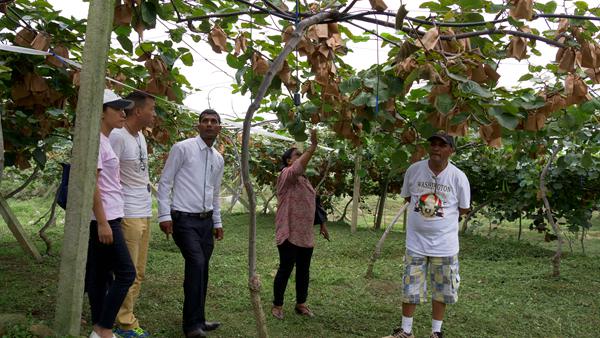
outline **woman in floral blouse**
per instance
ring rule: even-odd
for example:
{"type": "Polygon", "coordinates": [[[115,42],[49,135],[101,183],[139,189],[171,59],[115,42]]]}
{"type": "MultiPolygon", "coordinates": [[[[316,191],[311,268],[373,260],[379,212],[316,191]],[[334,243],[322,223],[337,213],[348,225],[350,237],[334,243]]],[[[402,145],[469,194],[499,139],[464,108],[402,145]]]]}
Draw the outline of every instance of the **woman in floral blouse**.
{"type": "MultiPolygon", "coordinates": [[[[309,270],[314,244],[314,237],[313,226],[315,219],[315,191],[309,181],[304,175],[308,163],[317,147],[317,141],[316,130],[311,130],[311,146],[303,154],[295,148],[290,148],[282,156],[282,164],[283,168],[277,182],[277,190],[278,204],[276,216],[276,242],[279,253],[280,263],[274,282],[274,297],[272,311],[272,315],[279,319],[283,319],[283,307],[284,295],[288,280],[295,265],[296,269],[296,304],[295,309],[296,313],[311,317],[315,315],[306,305],[309,282],[309,270]]],[[[324,238],[329,239],[326,224],[322,223],[320,231],[324,238]]]]}

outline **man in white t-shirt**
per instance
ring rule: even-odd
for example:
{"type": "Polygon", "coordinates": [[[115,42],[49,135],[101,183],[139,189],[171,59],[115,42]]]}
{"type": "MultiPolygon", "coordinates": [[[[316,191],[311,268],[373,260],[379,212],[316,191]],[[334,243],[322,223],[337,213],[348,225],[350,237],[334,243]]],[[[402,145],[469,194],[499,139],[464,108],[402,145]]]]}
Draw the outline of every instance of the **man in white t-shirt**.
{"type": "Polygon", "coordinates": [[[146,140],[141,130],[153,126],[155,117],[155,102],[154,98],[140,91],[135,91],[128,95],[127,99],[134,102],[133,108],[125,110],[126,114],[126,120],[123,128],[113,130],[109,137],[112,148],[120,160],[120,175],[124,201],[124,217],[121,224],[122,229],[130,255],[137,272],[136,278],[119,310],[116,320],[117,327],[114,331],[121,337],[127,338],[134,337],[147,337],[148,333],[140,327],[138,320],[134,314],[134,305],[139,295],[142,281],[144,280],[148,249],[150,238],[150,219],[152,215],[151,189],[149,180],[148,155],[146,140]]]}
{"type": "Polygon", "coordinates": [[[395,330],[391,338],[413,338],[412,329],[413,315],[417,305],[427,301],[427,280],[432,291],[432,330],[430,338],[443,338],[441,328],[446,306],[457,301],[460,278],[458,256],[459,249],[458,230],[459,216],[468,212],[470,205],[470,187],[468,179],[463,172],[448,161],[455,148],[454,139],[444,132],[438,132],[430,137],[429,159],[417,162],[410,166],[405,174],[401,195],[409,203],[406,239],[406,252],[404,262],[402,317],[401,327],[395,330]]]}

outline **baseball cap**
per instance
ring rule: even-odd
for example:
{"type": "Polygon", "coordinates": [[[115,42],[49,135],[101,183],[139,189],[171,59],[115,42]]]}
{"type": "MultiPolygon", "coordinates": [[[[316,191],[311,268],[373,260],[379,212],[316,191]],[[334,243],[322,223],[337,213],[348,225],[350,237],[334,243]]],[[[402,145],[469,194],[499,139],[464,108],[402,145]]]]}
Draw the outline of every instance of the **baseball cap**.
{"type": "Polygon", "coordinates": [[[426,140],[431,141],[434,139],[439,139],[443,141],[445,143],[449,145],[454,149],[455,147],[454,138],[450,135],[449,135],[444,131],[438,131],[432,135],[426,140]]]}
{"type": "Polygon", "coordinates": [[[109,89],[105,89],[104,92],[103,100],[103,104],[116,109],[130,109],[134,106],[134,102],[130,100],[126,100],[122,98],[109,89]]]}

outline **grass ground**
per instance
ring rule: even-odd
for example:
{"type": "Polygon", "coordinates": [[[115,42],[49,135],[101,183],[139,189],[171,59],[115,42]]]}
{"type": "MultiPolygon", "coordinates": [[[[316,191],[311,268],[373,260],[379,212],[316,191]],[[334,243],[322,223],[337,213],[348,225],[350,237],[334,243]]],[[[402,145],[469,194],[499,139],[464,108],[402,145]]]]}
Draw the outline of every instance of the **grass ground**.
{"type": "MultiPolygon", "coordinates": [[[[562,277],[552,278],[549,258],[553,253],[554,244],[543,244],[537,234],[525,230],[526,237],[520,242],[514,240],[514,227],[504,225],[489,233],[483,228],[461,239],[461,286],[459,303],[448,308],[444,329],[447,337],[596,337],[600,323],[600,241],[596,224],[587,241],[588,255],[584,256],[575,248],[562,259],[562,277]]],[[[285,318],[282,322],[267,315],[270,336],[275,338],[346,337],[380,337],[388,334],[400,320],[401,279],[404,233],[398,230],[391,233],[375,269],[375,277],[370,280],[364,279],[367,263],[382,232],[363,227],[355,234],[350,234],[348,225],[341,223],[329,224],[332,241],[318,240],[312,263],[309,303],[317,316],[311,320],[293,314],[294,295],[292,278],[286,294],[285,318]]],[[[247,214],[231,214],[224,216],[225,240],[217,245],[211,261],[211,272],[207,310],[209,320],[220,320],[225,324],[210,337],[255,337],[255,325],[247,288],[247,214]]],[[[4,224],[0,222],[0,313],[25,313],[31,322],[51,324],[53,318],[59,260],[57,255],[46,257],[42,263],[36,263],[25,256],[4,224]]],[[[147,275],[136,313],[144,326],[155,337],[180,337],[182,301],[183,260],[172,240],[167,241],[155,225],[151,245],[147,275]]],[[[273,242],[273,216],[258,217],[258,271],[261,277],[263,308],[269,313],[273,279],[277,266],[277,252],[273,242]]],[[[11,205],[33,238],[38,227],[28,223],[39,218],[48,205],[48,201],[34,198],[25,202],[15,201],[11,205]]],[[[418,307],[415,319],[416,337],[427,337],[430,327],[429,304],[418,307]]],[[[62,227],[60,222],[48,232],[55,243],[54,254],[59,252],[62,227]]],[[[22,328],[15,328],[6,337],[27,337],[22,328]]],[[[44,245],[36,236],[35,243],[43,251],[44,245]]],[[[88,317],[88,306],[84,301],[84,317],[88,317]]],[[[89,326],[84,326],[81,334],[89,333],[89,326]]]]}

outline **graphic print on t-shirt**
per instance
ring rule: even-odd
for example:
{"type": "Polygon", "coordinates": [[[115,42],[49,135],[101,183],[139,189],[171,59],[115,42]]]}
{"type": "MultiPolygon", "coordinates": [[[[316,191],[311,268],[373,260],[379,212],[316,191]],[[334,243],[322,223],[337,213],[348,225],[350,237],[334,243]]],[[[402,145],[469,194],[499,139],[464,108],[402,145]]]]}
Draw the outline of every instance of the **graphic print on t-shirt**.
{"type": "Polygon", "coordinates": [[[420,213],[424,218],[431,219],[437,217],[444,217],[443,206],[443,201],[439,196],[434,193],[422,194],[416,203],[414,211],[420,213]]]}

